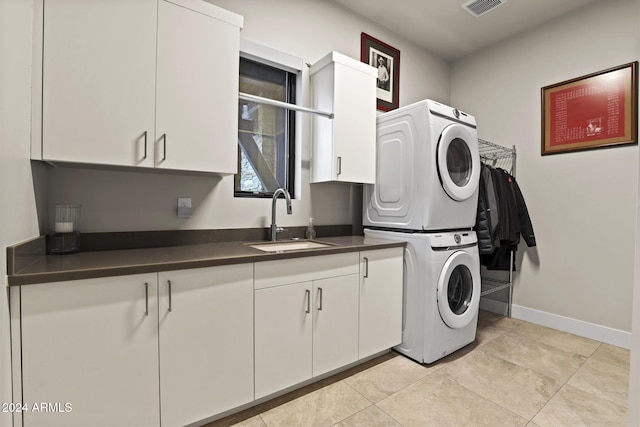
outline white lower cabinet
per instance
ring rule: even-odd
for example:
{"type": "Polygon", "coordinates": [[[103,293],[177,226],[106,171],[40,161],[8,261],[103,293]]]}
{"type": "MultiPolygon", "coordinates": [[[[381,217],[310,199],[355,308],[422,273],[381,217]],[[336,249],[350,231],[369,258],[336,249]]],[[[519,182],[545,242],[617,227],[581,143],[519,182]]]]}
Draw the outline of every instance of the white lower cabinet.
{"type": "Polygon", "coordinates": [[[345,254],[255,263],[255,397],[258,399],[353,362],[357,361],[358,319],[358,253],[345,254]]]}
{"type": "Polygon", "coordinates": [[[159,338],[161,418],[163,427],[187,425],[252,401],[254,397],[253,388],[253,264],[234,265],[158,273],[159,293],[159,338]]]}
{"type": "Polygon", "coordinates": [[[335,277],[314,281],[313,286],[313,375],[317,376],[354,362],[358,359],[358,274],[335,277]]]}
{"type": "Polygon", "coordinates": [[[21,291],[22,353],[22,384],[24,401],[29,406],[23,415],[23,426],[179,426],[199,421],[253,400],[253,264],[237,265],[22,286],[21,291]],[[35,404],[45,404],[40,412],[32,409],[35,404]]]}
{"type": "Polygon", "coordinates": [[[403,248],[390,248],[388,249],[373,250],[360,253],[361,273],[360,285],[359,338],[359,358],[363,358],[390,348],[401,343],[402,337],[403,291],[403,248]]]}
{"type": "Polygon", "coordinates": [[[306,380],[312,377],[312,316],[310,308],[311,281],[256,290],[255,295],[255,397],[258,399],[292,385],[306,380]]]}
{"type": "Polygon", "coordinates": [[[160,424],[158,362],[157,273],[21,286],[22,357],[22,378],[23,402],[28,408],[23,414],[23,426],[107,426],[122,425],[155,426],[160,424]]]}
{"type": "Polygon", "coordinates": [[[348,275],[257,290],[255,296],[256,399],[260,398],[356,361],[358,357],[358,274],[348,275]]]}
{"type": "Polygon", "coordinates": [[[23,403],[27,405],[21,419],[23,426],[180,426],[194,423],[251,402],[390,348],[401,342],[403,248],[376,250],[215,267],[20,286],[20,316],[12,316],[12,327],[16,328],[13,345],[21,349],[21,363],[15,363],[14,375],[22,380],[23,403]]]}

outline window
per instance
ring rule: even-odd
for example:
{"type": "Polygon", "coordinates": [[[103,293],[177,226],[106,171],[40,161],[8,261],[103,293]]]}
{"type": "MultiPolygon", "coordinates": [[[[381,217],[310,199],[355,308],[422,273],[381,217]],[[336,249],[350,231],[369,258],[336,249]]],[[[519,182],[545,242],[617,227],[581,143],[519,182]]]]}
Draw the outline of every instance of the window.
{"type": "MultiPolygon", "coordinates": [[[[236,197],[272,197],[274,191],[282,186],[292,195],[294,191],[295,149],[295,112],[285,108],[239,99],[238,120],[238,172],[235,176],[234,193],[236,197]]],[[[295,104],[296,82],[296,75],[288,71],[240,57],[240,78],[239,88],[240,92],[285,102],[295,104]]]]}

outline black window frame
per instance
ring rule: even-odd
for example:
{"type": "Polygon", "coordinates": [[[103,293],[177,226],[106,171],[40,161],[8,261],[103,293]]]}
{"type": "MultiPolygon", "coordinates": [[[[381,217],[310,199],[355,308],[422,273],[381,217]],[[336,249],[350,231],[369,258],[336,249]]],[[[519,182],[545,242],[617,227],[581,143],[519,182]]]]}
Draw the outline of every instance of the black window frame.
{"type": "MultiPolygon", "coordinates": [[[[284,108],[286,124],[285,138],[286,140],[282,145],[286,149],[280,149],[280,143],[277,149],[277,165],[283,164],[285,170],[276,172],[276,180],[285,184],[280,186],[287,190],[293,198],[295,192],[296,140],[296,111],[284,108]]],[[[279,83],[281,80],[285,87],[286,102],[292,104],[296,104],[296,91],[297,75],[294,73],[275,66],[262,63],[248,58],[240,57],[240,73],[248,69],[252,72],[247,75],[268,81],[279,83]]],[[[250,191],[240,191],[235,189],[235,177],[234,179],[234,197],[245,198],[272,198],[275,191],[258,192],[250,191]]],[[[241,128],[241,103],[239,100],[239,131],[241,128]]],[[[241,149],[239,136],[238,139],[238,145],[239,155],[241,149]]],[[[241,173],[240,169],[236,175],[241,173]]]]}

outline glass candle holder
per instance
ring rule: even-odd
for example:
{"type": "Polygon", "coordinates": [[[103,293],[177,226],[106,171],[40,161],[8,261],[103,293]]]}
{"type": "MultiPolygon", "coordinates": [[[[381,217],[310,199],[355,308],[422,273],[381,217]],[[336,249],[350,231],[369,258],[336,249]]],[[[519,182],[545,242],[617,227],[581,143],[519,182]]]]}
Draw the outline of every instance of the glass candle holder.
{"type": "Polygon", "coordinates": [[[80,234],[78,230],[78,226],[80,218],[81,205],[56,205],[55,220],[53,227],[53,232],[50,239],[50,248],[49,253],[54,254],[65,254],[74,253],[79,251],[80,234]]]}

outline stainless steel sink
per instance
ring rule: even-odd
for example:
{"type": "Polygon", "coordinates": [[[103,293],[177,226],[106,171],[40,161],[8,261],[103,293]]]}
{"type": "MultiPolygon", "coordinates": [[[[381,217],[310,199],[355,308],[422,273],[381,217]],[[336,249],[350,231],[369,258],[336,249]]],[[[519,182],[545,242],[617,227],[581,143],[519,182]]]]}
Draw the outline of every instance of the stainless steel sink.
{"type": "Polygon", "coordinates": [[[311,240],[294,240],[292,241],[283,241],[273,242],[254,244],[250,244],[249,246],[256,249],[267,252],[279,252],[312,249],[334,246],[334,244],[311,240]]]}

